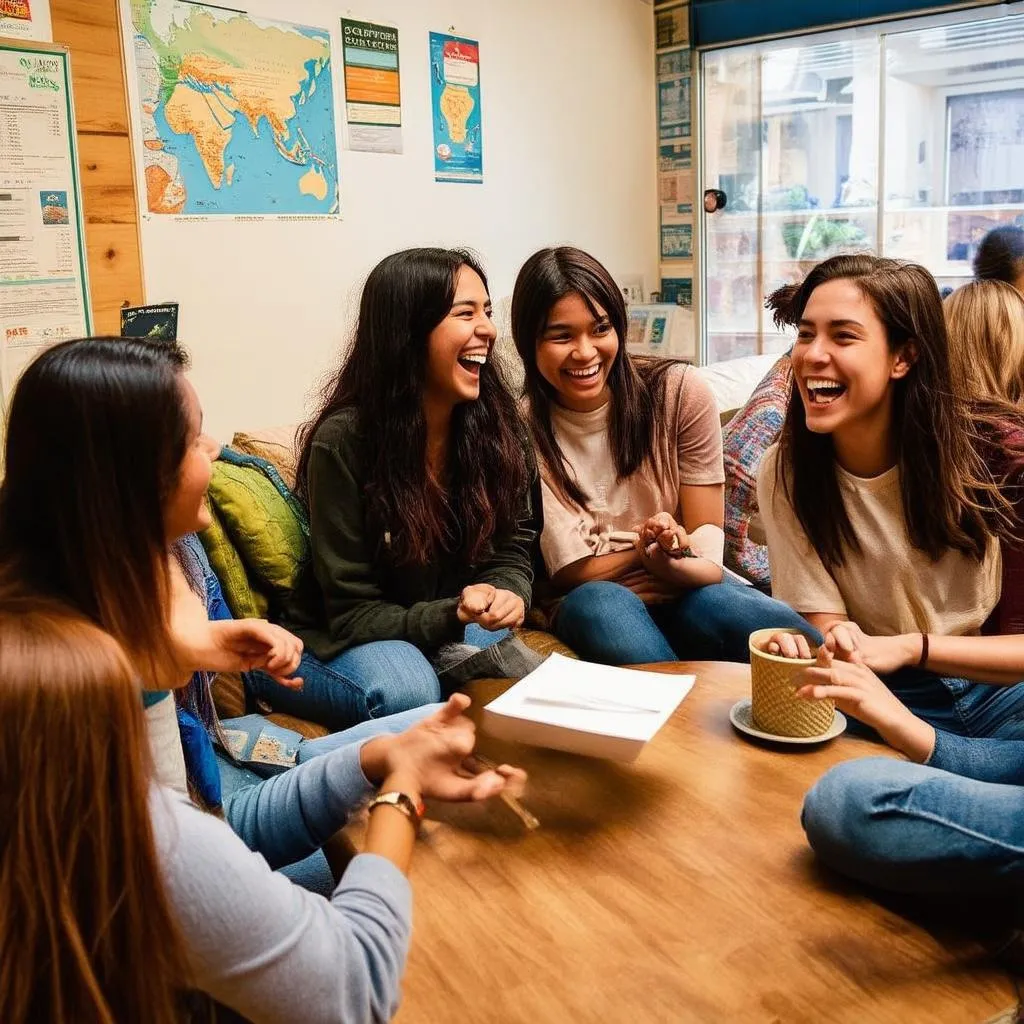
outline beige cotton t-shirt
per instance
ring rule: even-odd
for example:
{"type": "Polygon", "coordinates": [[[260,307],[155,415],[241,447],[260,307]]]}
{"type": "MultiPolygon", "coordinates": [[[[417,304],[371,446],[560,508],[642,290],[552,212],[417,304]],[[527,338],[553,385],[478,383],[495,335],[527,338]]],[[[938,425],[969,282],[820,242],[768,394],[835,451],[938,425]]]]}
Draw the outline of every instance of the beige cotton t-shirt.
{"type": "Polygon", "coordinates": [[[846,616],[871,636],[923,632],[945,635],[976,635],[999,600],[1001,589],[1001,552],[997,541],[991,541],[982,562],[952,549],[934,563],[927,554],[912,547],[905,524],[898,466],[870,480],[856,477],[836,466],[846,510],[862,551],[847,553],[845,564],[829,573],[812,547],[776,475],[778,448],[774,445],[766,451],[758,474],[758,500],[767,536],[773,595],[801,613],[833,613],[846,616]]]}
{"type": "Polygon", "coordinates": [[[577,509],[556,496],[547,467],[541,467],[544,521],[540,547],[550,576],[581,558],[631,549],[634,542],[627,534],[652,515],[665,511],[681,519],[679,486],[724,484],[720,415],[709,386],[692,367],[680,363],[666,371],[663,407],[656,414],[652,460],[646,460],[632,476],[619,481],[608,438],[609,403],[592,412],[578,413],[552,404],[551,419],[554,436],[581,488],[589,497],[586,509],[577,509]]]}

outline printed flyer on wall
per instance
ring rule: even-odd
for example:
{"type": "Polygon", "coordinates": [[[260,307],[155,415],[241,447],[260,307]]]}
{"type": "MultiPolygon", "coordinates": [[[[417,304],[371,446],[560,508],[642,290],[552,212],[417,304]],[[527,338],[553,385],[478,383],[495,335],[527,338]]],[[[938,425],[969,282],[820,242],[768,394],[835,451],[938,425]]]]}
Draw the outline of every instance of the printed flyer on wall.
{"type": "Polygon", "coordinates": [[[343,55],[348,149],[352,150],[398,154],[402,152],[399,47],[397,28],[342,18],[343,55]]]}
{"type": "Polygon", "coordinates": [[[663,141],[676,138],[689,138],[691,134],[691,80],[689,75],[682,75],[659,81],[658,88],[659,139],[663,141]]]}
{"type": "Polygon", "coordinates": [[[663,217],[661,228],[661,255],[663,259],[692,259],[693,253],[693,226],[691,221],[680,221],[673,223],[666,223],[663,217]]]}
{"type": "Polygon", "coordinates": [[[52,41],[52,33],[49,0],[0,0],[0,36],[19,40],[52,41]]]}
{"type": "Polygon", "coordinates": [[[0,43],[0,123],[5,124],[3,158],[0,162],[0,388],[6,396],[24,367],[41,349],[60,341],[91,333],[84,237],[82,222],[68,56],[64,49],[0,43]]]}
{"type": "Polygon", "coordinates": [[[689,6],[681,4],[679,6],[657,10],[655,16],[656,45],[658,49],[689,43],[689,6]]]}
{"type": "Polygon", "coordinates": [[[693,282],[691,277],[679,278],[663,278],[661,280],[661,297],[663,302],[675,304],[686,307],[693,307],[693,282]]]}
{"type": "Polygon", "coordinates": [[[430,58],[435,181],[480,183],[483,179],[481,105],[479,67],[479,44],[475,41],[433,32],[430,36],[430,58]]]}

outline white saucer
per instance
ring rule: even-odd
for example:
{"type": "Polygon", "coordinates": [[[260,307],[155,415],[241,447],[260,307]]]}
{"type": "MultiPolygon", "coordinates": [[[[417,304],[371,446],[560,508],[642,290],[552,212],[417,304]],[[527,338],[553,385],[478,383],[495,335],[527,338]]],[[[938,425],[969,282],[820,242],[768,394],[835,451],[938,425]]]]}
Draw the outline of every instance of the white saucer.
{"type": "Polygon", "coordinates": [[[732,725],[738,730],[754,738],[779,743],[795,745],[809,745],[821,743],[832,739],[844,732],[847,726],[847,718],[836,709],[833,721],[828,730],[819,735],[807,737],[796,737],[777,735],[761,731],[754,726],[751,709],[752,701],[748,698],[739,701],[730,710],[729,717],[732,725]]]}

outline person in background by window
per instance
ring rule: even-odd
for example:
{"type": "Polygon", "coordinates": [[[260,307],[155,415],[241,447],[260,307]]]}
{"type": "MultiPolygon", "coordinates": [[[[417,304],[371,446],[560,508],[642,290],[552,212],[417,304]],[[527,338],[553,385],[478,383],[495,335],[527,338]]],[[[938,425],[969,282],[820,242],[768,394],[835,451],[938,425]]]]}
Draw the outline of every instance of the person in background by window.
{"type": "Polygon", "coordinates": [[[983,401],[996,399],[1018,405],[1024,397],[1024,296],[1009,284],[997,279],[983,279],[968,283],[955,290],[944,302],[944,311],[950,339],[950,354],[952,377],[957,384],[966,388],[971,397],[983,401]]]}
{"type": "Polygon", "coordinates": [[[995,279],[1011,285],[1024,294],[1024,228],[1012,225],[1005,225],[993,229],[987,233],[980,243],[973,265],[976,278],[980,280],[995,279]]]}

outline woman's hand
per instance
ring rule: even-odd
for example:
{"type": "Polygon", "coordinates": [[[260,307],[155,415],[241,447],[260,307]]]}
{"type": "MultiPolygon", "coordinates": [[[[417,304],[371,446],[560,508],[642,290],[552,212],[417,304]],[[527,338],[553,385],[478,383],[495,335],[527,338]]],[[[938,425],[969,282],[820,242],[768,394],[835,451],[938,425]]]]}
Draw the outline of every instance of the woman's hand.
{"type": "Polygon", "coordinates": [[[408,793],[412,798],[425,797],[448,801],[475,801],[488,799],[507,789],[518,796],[525,786],[526,774],[520,769],[501,764],[496,770],[476,772],[472,756],[475,745],[475,725],[463,714],[471,700],[463,694],[454,694],[440,710],[400,734],[375,737],[362,746],[361,757],[363,771],[371,782],[408,793]]]}
{"type": "Polygon", "coordinates": [[[876,673],[888,674],[905,667],[917,664],[920,658],[922,641],[919,634],[910,634],[895,636],[869,636],[855,623],[847,621],[832,626],[825,635],[825,644],[828,650],[842,661],[859,661],[876,673]]]}
{"type": "Polygon", "coordinates": [[[934,728],[915,716],[866,665],[858,661],[856,652],[853,660],[839,660],[826,646],[819,647],[816,667],[806,669],[802,674],[803,684],[797,694],[807,700],[831,698],[841,710],[876,730],[886,742],[915,761],[924,762],[931,756],[935,741],[934,728]]]}
{"type": "Polygon", "coordinates": [[[465,624],[475,623],[490,631],[495,631],[507,628],[516,628],[522,624],[525,618],[525,605],[522,598],[510,591],[496,588],[489,584],[473,584],[463,589],[457,612],[459,621],[465,624]]]}
{"type": "Polygon", "coordinates": [[[792,659],[810,660],[814,657],[808,638],[800,633],[780,632],[771,637],[765,645],[766,652],[780,657],[792,659]]]}
{"type": "Polygon", "coordinates": [[[281,627],[259,619],[210,621],[201,648],[195,648],[190,653],[194,670],[243,672],[257,669],[265,672],[281,685],[294,689],[302,688],[302,679],[293,675],[298,670],[303,649],[302,641],[281,627]]]}
{"type": "Polygon", "coordinates": [[[668,556],[674,558],[682,557],[682,553],[689,545],[689,538],[686,530],[668,513],[662,512],[650,518],[637,528],[638,539],[636,543],[637,551],[642,557],[655,545],[668,556]]]}
{"type": "Polygon", "coordinates": [[[679,583],[675,578],[673,564],[677,559],[682,557],[682,553],[689,543],[686,531],[667,513],[663,512],[651,517],[637,528],[636,550],[643,568],[651,576],[664,583],[671,584],[679,583]]]}

